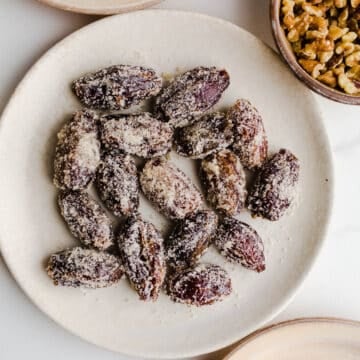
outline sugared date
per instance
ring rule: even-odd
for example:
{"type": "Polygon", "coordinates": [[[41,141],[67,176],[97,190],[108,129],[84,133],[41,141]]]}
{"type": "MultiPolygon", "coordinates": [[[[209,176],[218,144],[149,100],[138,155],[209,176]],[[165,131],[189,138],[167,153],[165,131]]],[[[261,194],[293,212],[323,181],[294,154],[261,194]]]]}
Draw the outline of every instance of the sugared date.
{"type": "Polygon", "coordinates": [[[140,299],[146,301],[152,300],[155,301],[158,297],[161,288],[164,281],[166,269],[165,264],[165,257],[164,253],[163,240],[160,234],[152,224],[142,220],[139,216],[128,218],[121,233],[118,238],[118,243],[121,256],[127,276],[134,289],[138,292],[140,299]]]}
{"type": "Polygon", "coordinates": [[[222,255],[228,260],[232,262],[239,263],[245,267],[254,271],[261,272],[265,270],[265,261],[263,241],[255,230],[248,225],[234,218],[229,217],[225,217],[219,226],[214,237],[214,243],[222,255]]]}
{"type": "Polygon", "coordinates": [[[170,84],[160,95],[156,100],[156,105],[155,110],[161,120],[169,122],[173,127],[183,127],[189,125],[201,117],[201,116],[218,102],[222,94],[229,85],[230,81],[229,75],[226,70],[213,67],[204,67],[200,66],[186,72],[176,77],[170,84]]]}
{"type": "Polygon", "coordinates": [[[75,248],[62,251],[54,254],[50,256],[46,270],[49,276],[53,281],[55,285],[65,286],[79,288],[77,287],[92,288],[102,288],[110,286],[118,282],[123,275],[123,271],[120,259],[111,254],[90,249],[84,249],[80,247],[75,248]]]}
{"type": "Polygon", "coordinates": [[[232,144],[233,140],[232,122],[227,118],[225,114],[216,112],[216,113],[208,114],[192,125],[179,129],[178,130],[175,136],[175,144],[176,150],[180,155],[196,159],[201,159],[214,152],[226,148],[232,144]]]}
{"type": "Polygon", "coordinates": [[[101,141],[104,148],[119,150],[123,152],[145,158],[150,158],[163,155],[170,151],[172,144],[173,131],[170,125],[153,118],[151,114],[147,113],[129,114],[117,114],[101,117],[100,126],[101,141]]]}
{"type": "Polygon", "coordinates": [[[260,216],[272,221],[278,220],[284,215],[295,199],[297,191],[297,186],[299,178],[300,166],[299,160],[288,150],[282,149],[268,160],[259,171],[257,175],[252,188],[247,199],[247,206],[254,216],[260,216]]]}
{"type": "Polygon", "coordinates": [[[172,163],[164,158],[156,158],[148,161],[145,165],[140,176],[140,181],[141,187],[146,197],[152,202],[159,212],[171,219],[181,219],[202,207],[202,196],[199,191],[189,178],[179,169],[172,163]]]}
{"type": "Polygon", "coordinates": [[[160,92],[162,85],[162,80],[153,69],[140,66],[124,65],[118,65],[102,69],[96,72],[88,74],[73,82],[72,88],[75,94],[84,106],[91,108],[103,110],[117,110],[126,109],[134,105],[138,105],[142,101],[156,95],[160,92]]]}
{"type": "Polygon", "coordinates": [[[179,221],[170,235],[166,243],[166,255],[168,263],[173,269],[180,270],[195,265],[197,262],[207,249],[210,244],[212,234],[213,234],[217,226],[217,217],[214,212],[207,210],[202,210],[195,213],[188,215],[184,219],[179,221]]]}
{"type": "Polygon", "coordinates": [[[242,99],[237,101],[233,107],[228,112],[227,116],[234,126],[234,134],[235,138],[232,147],[234,152],[238,155],[243,166],[249,169],[255,169],[261,166],[267,157],[268,147],[268,142],[264,127],[262,118],[258,110],[247,100],[242,99]]]}
{"type": "Polygon", "coordinates": [[[58,134],[58,139],[55,156],[54,165],[54,183],[59,189],[80,190],[85,189],[93,179],[100,160],[100,143],[98,140],[98,133],[97,124],[98,118],[94,112],[86,110],[82,110],[75,113],[70,121],[62,128],[58,134]]]}
{"type": "Polygon", "coordinates": [[[58,202],[62,215],[72,234],[82,242],[86,247],[93,247],[100,250],[105,250],[113,245],[113,232],[110,219],[100,205],[85,192],[75,191],[61,191],[58,197],[58,202]]]}
{"type": "Polygon", "coordinates": [[[186,304],[198,306],[209,305],[222,300],[231,293],[232,289],[231,280],[226,271],[217,265],[207,264],[198,264],[197,266],[184,270],[169,278],[169,281],[167,289],[170,296],[173,301],[186,304]]]}
{"type": "Polygon", "coordinates": [[[96,183],[101,199],[109,210],[116,216],[129,216],[137,212],[139,204],[139,183],[137,173],[137,169],[134,161],[130,155],[125,154],[114,151],[110,151],[103,154],[98,170],[97,169],[96,183]]]}

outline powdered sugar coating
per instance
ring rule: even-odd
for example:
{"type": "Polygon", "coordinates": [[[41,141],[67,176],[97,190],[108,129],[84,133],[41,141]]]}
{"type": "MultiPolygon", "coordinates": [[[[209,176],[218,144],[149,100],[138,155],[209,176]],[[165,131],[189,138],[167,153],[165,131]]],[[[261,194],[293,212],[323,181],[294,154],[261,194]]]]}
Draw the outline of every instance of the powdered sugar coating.
{"type": "Polygon", "coordinates": [[[201,162],[201,178],[207,193],[207,200],[219,211],[226,215],[231,216],[238,214],[244,208],[247,194],[246,187],[246,179],[244,170],[238,157],[230,150],[225,149],[210,155],[201,162]]]}
{"type": "Polygon", "coordinates": [[[265,261],[263,241],[254,229],[248,225],[234,218],[229,217],[225,217],[219,226],[214,237],[214,243],[222,255],[228,260],[232,262],[239,263],[245,267],[254,271],[261,272],[265,270],[265,261]]]}
{"type": "Polygon", "coordinates": [[[238,155],[243,166],[249,169],[255,169],[261,166],[267,157],[268,147],[268,143],[261,115],[255,107],[247,100],[243,99],[237,101],[233,107],[229,110],[227,115],[234,125],[234,130],[235,140],[232,146],[234,152],[238,155]]]}
{"type": "Polygon", "coordinates": [[[124,152],[130,154],[145,158],[150,158],[163,155],[170,151],[172,144],[173,131],[170,125],[156,119],[149,113],[140,113],[136,114],[117,114],[105,116],[101,118],[100,126],[101,140],[103,146],[107,149],[116,149],[124,152]]]}
{"type": "Polygon", "coordinates": [[[46,270],[49,276],[53,281],[55,285],[74,287],[94,288],[102,288],[110,286],[118,282],[121,278],[123,274],[123,270],[121,264],[120,259],[111,254],[90,249],[84,249],[80,247],[75,248],[62,251],[54,254],[50,256],[46,270]]]}
{"type": "Polygon", "coordinates": [[[173,301],[186,304],[198,306],[209,305],[222,300],[231,293],[232,289],[231,280],[227,272],[218,265],[206,264],[199,264],[194,267],[184,270],[169,278],[168,293],[173,301]]]}
{"type": "Polygon", "coordinates": [[[214,212],[207,210],[202,210],[187,216],[182,220],[179,221],[170,235],[166,243],[166,255],[168,264],[174,269],[179,270],[195,265],[197,262],[207,249],[210,244],[211,237],[217,227],[217,217],[214,212]]]}
{"type": "Polygon", "coordinates": [[[58,142],[56,147],[56,151],[54,163],[54,183],[59,189],[81,190],[85,189],[93,179],[100,160],[100,142],[98,141],[97,116],[94,112],[87,110],[82,110],[75,113],[70,121],[62,128],[58,134],[58,142]]]}
{"type": "Polygon", "coordinates": [[[144,221],[139,217],[130,217],[125,224],[123,229],[118,238],[118,243],[121,255],[124,265],[125,271],[131,284],[138,293],[141,300],[147,301],[151,300],[155,301],[158,297],[161,288],[164,281],[166,271],[164,250],[163,245],[163,240],[160,234],[152,224],[144,221]]]}
{"type": "Polygon", "coordinates": [[[85,192],[75,191],[61,191],[58,197],[58,202],[62,215],[72,234],[82,242],[86,247],[93,247],[99,250],[105,250],[114,244],[113,241],[114,240],[111,222],[105,212],[100,205],[85,192]]]}
{"type": "Polygon", "coordinates": [[[233,140],[232,122],[222,113],[218,112],[206,115],[192,125],[179,129],[175,136],[175,142],[176,150],[180,155],[196,159],[202,159],[208,155],[224,148],[226,148],[232,144],[233,140]]]}
{"type": "Polygon", "coordinates": [[[249,194],[247,201],[247,206],[254,216],[260,216],[273,221],[280,219],[286,212],[294,200],[296,196],[300,170],[300,165],[299,160],[288,150],[282,149],[267,161],[259,171],[257,175],[253,186],[249,194]]]}
{"type": "Polygon", "coordinates": [[[205,67],[199,66],[178,76],[171,82],[169,86],[165,88],[156,100],[156,105],[155,110],[159,118],[168,122],[175,127],[183,127],[192,123],[201,117],[207,111],[218,102],[222,94],[229,85],[230,81],[229,75],[226,70],[213,67],[205,67]]]}
{"type": "Polygon", "coordinates": [[[110,210],[117,216],[130,216],[138,211],[139,203],[139,183],[137,173],[137,169],[134,161],[130,155],[120,153],[112,151],[114,152],[106,152],[103,156],[97,172],[96,183],[101,199],[109,210],[110,210]]]}
{"type": "Polygon", "coordinates": [[[145,165],[140,176],[140,183],[145,196],[154,204],[158,211],[171,219],[181,219],[193,212],[199,210],[202,206],[202,195],[189,178],[179,169],[172,163],[164,158],[156,158],[148,161],[145,165]]]}
{"type": "Polygon", "coordinates": [[[72,88],[75,94],[84,105],[91,108],[103,110],[118,110],[125,109],[138,104],[142,101],[156,95],[160,92],[162,85],[162,80],[153,69],[140,66],[124,65],[118,65],[102,69],[96,72],[88,74],[73,82],[72,88]]]}

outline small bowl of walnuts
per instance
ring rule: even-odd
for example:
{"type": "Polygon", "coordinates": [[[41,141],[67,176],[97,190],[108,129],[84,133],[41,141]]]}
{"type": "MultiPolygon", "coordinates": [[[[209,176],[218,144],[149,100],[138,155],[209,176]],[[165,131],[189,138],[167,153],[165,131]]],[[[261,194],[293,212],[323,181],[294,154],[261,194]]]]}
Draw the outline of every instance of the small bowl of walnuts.
{"type": "Polygon", "coordinates": [[[360,0],[271,0],[271,15],[273,34],[280,53],[298,78],[314,91],[332,100],[347,104],[360,105],[360,0]]]}

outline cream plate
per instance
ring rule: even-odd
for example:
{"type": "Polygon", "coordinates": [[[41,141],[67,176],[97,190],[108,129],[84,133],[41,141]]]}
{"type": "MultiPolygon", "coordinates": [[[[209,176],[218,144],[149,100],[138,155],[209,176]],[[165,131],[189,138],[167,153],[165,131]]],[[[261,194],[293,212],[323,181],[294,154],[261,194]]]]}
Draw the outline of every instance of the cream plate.
{"type": "Polygon", "coordinates": [[[240,345],[223,360],[326,360],[356,360],[360,359],[360,323],[346,320],[326,318],[309,318],[290,321],[278,324],[259,331],[242,340],[240,345]]]}
{"type": "Polygon", "coordinates": [[[158,4],[164,0],[38,0],[41,2],[48,5],[61,9],[74,12],[81,13],[92,14],[107,15],[112,14],[121,13],[143,9],[158,4]]]}
{"type": "MultiPolygon", "coordinates": [[[[3,115],[0,136],[0,245],[7,264],[20,285],[37,306],[63,327],[89,341],[105,348],[133,355],[156,358],[189,356],[212,351],[232,343],[259,327],[283,309],[290,300],[313,264],[324,239],[331,211],[333,192],[333,169],[328,141],[318,108],[310,91],[297,81],[275,53],[258,39],[233,24],[203,15],[184,12],[152,10],[107,18],[94,23],[76,32],[55,46],[36,63],[18,87],[3,115]],[[264,239],[266,250],[267,270],[260,275],[237,265],[228,264],[212,248],[202,260],[222,264],[232,276],[234,293],[223,302],[205,308],[194,308],[171,302],[163,293],[158,302],[149,304],[140,302],[125,280],[112,288],[93,291],[84,291],[53,286],[43,268],[49,254],[77,244],[60,217],[55,200],[57,191],[52,183],[52,167],[56,134],[70,114],[81,106],[70,90],[70,83],[82,74],[115,64],[139,64],[154,67],[160,73],[168,74],[202,65],[214,65],[227,68],[231,77],[231,85],[216,108],[225,108],[233,104],[237,98],[244,97],[252,101],[263,115],[272,151],[285,147],[291,149],[301,160],[300,199],[290,215],[277,222],[252,219],[246,211],[239,218],[253,225],[264,239]]],[[[164,231],[168,223],[142,197],[141,210],[145,217],[164,231]]],[[[198,184],[197,163],[172,154],[171,158],[198,184]]]]}

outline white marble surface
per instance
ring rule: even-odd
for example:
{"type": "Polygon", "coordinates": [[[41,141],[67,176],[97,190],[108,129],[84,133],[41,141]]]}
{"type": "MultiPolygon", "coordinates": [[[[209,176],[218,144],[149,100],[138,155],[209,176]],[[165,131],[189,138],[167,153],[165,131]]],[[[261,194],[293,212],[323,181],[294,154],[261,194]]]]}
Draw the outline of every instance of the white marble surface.
{"type": "MultiPolygon", "coordinates": [[[[334,316],[360,320],[360,272],[358,261],[360,250],[360,222],[358,218],[360,211],[360,194],[358,162],[360,155],[360,108],[336,104],[317,97],[324,115],[326,125],[334,153],[336,177],[336,193],[334,213],[328,239],[315,267],[292,303],[275,321],[305,316],[334,316]]],[[[20,290],[0,257],[0,340],[0,359],[5,360],[20,359],[24,358],[42,360],[85,359],[124,360],[129,358],[100,349],[73,336],[55,324],[37,309],[20,290]]],[[[47,49],[56,42],[76,29],[97,19],[93,17],[72,14],[49,8],[33,0],[0,0],[0,112],[6,103],[15,86],[35,60],[47,49]]],[[[243,27],[273,46],[268,17],[268,0],[168,0],[158,7],[191,10],[206,13],[227,19],[243,27]]],[[[207,355],[200,358],[206,360],[221,359],[224,352],[207,355]]]]}

